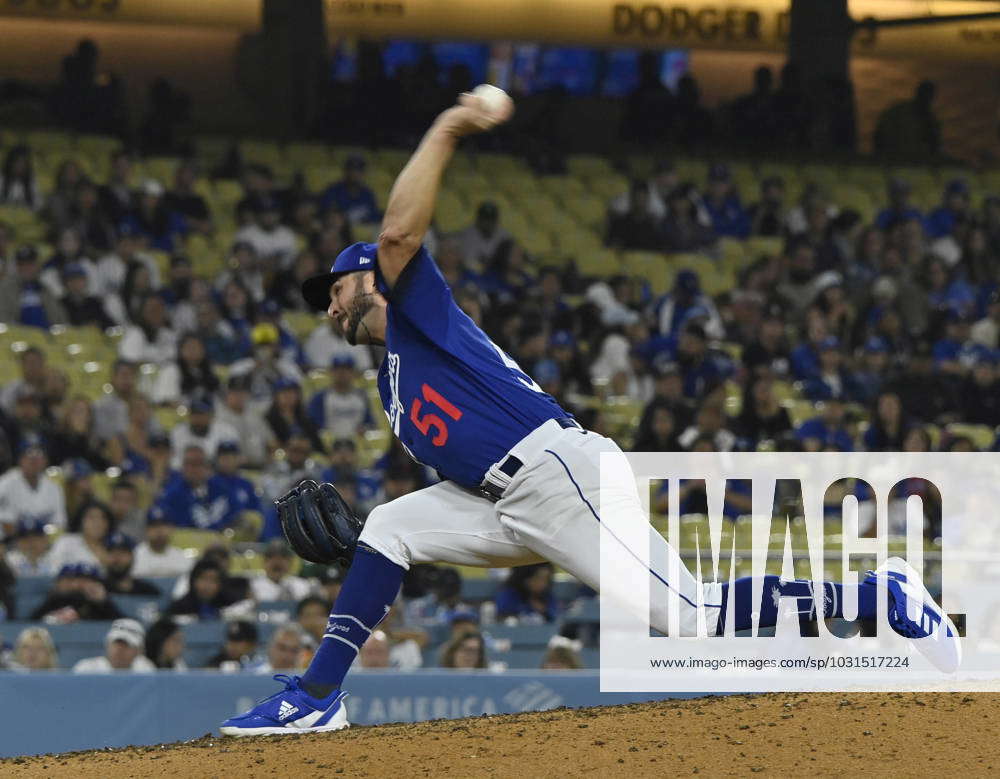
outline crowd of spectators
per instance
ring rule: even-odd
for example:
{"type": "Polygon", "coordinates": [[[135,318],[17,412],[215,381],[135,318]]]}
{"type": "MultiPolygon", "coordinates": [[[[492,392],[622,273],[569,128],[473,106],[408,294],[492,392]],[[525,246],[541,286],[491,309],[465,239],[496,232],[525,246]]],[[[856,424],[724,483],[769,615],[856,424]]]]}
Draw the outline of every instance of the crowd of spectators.
{"type": "MultiPolygon", "coordinates": [[[[362,515],[378,504],[427,485],[436,479],[393,441],[372,458],[365,435],[381,430],[364,375],[381,359],[377,348],[347,346],[332,323],[316,320],[312,332],[296,332],[287,319],[303,309],[297,283],[331,261],[350,241],[374,236],[380,214],[362,156],[347,158],[342,178],[313,193],[299,176],[285,187],[266,166],[247,162],[238,172],[243,194],[226,216],[198,190],[202,173],[191,159],[178,160],[172,184],[135,179],[133,154],[115,150],[103,178],[93,180],[71,159],[61,166],[52,191],[38,187],[29,147],[16,144],[4,154],[0,208],[30,210],[46,222],[48,241],[22,242],[11,224],[0,222],[0,322],[43,332],[57,325],[117,330],[117,359],[106,367],[107,387],[95,394],[78,390],[76,370],[40,346],[18,352],[15,375],[0,388],[0,520],[6,549],[0,569],[0,612],[6,618],[61,622],[79,619],[114,620],[106,653],[85,668],[179,667],[179,622],[224,619],[230,624],[218,667],[277,668],[314,647],[334,580],[292,574],[293,562],[282,543],[270,501],[306,477],[332,481],[362,515]],[[247,580],[235,573],[229,548],[214,542],[194,557],[170,542],[178,531],[215,533],[219,543],[264,543],[263,570],[247,580]],[[214,235],[221,220],[236,224],[222,272],[209,276],[184,253],[190,239],[214,235]],[[297,602],[298,617],[264,649],[254,641],[254,610],[267,601],[297,602]],[[164,595],[163,622],[133,625],[114,603],[116,594],[164,595]],[[53,576],[52,590],[33,614],[14,613],[18,578],[53,576]],[[149,582],[166,576],[178,582],[168,594],[149,582]],[[316,369],[328,377],[319,386],[309,379],[316,369]]],[[[531,257],[505,227],[503,209],[485,199],[458,233],[433,230],[427,240],[464,311],[587,428],[614,436],[625,449],[692,451],[758,450],[913,451],[999,448],[990,431],[1000,425],[1000,196],[974,200],[964,179],[945,182],[939,206],[920,210],[905,179],[888,180],[884,207],[869,221],[811,183],[793,200],[780,177],[767,177],[745,203],[726,164],[709,164],[703,182],[686,180],[666,161],[608,202],[606,243],[615,249],[660,252],[674,274],[671,289],[659,296],[641,276],[582,274],[571,258],[531,257]],[[666,253],[715,252],[720,243],[770,237],[776,250],[748,256],[732,289],[708,295],[703,277],[666,253]],[[623,423],[609,411],[609,396],[636,412],[623,423]],[[953,423],[981,426],[975,437],[953,423]]],[[[424,627],[471,613],[441,657],[457,667],[488,662],[490,637],[477,631],[478,617],[444,578],[432,587],[415,587],[362,655],[362,664],[407,666],[419,659],[424,627]]],[[[544,567],[515,570],[492,604],[498,619],[558,621],[561,606],[552,595],[552,569],[544,567]]],[[[34,629],[17,639],[11,664],[51,663],[52,639],[34,629]]],[[[685,492],[683,506],[694,512],[704,496],[685,492]]],[[[738,495],[726,513],[741,514],[738,495]]]]}

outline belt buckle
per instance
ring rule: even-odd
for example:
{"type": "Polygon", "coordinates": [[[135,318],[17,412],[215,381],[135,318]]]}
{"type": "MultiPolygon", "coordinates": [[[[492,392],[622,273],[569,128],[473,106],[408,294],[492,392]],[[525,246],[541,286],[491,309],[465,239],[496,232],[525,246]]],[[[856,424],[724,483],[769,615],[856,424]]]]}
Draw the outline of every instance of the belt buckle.
{"type": "Polygon", "coordinates": [[[479,489],[481,495],[490,501],[490,502],[495,503],[502,497],[502,490],[496,485],[484,480],[479,489]]]}

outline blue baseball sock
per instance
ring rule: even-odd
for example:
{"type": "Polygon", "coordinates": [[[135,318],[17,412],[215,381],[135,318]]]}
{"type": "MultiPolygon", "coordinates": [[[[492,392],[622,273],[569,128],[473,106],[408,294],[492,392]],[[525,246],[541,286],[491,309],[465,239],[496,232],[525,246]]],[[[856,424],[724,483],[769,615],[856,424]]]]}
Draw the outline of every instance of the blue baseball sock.
{"type": "MultiPolygon", "coordinates": [[[[768,574],[764,578],[760,604],[753,603],[753,589],[754,577],[742,577],[733,582],[733,614],[735,631],[753,628],[752,613],[759,610],[759,627],[772,627],[777,623],[778,597],[799,597],[798,610],[801,616],[809,620],[817,620],[815,605],[812,597],[814,589],[822,586],[823,604],[823,618],[843,618],[843,611],[845,591],[855,590],[857,594],[858,619],[875,619],[877,605],[875,584],[869,583],[852,585],[830,582],[815,583],[807,580],[784,581],[778,576],[768,574]]],[[[726,623],[729,593],[729,584],[724,582],[718,626],[721,632],[726,623]]]]}
{"type": "Polygon", "coordinates": [[[323,639],[301,681],[301,686],[308,695],[321,700],[339,688],[358,652],[376,626],[383,620],[399,592],[405,570],[381,554],[360,544],[330,615],[323,639]]]}

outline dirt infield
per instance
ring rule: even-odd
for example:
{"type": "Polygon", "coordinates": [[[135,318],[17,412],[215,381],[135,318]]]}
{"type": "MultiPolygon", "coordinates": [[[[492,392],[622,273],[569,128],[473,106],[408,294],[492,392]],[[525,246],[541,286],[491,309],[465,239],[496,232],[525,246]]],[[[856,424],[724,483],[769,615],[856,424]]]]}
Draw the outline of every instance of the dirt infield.
{"type": "Polygon", "coordinates": [[[451,776],[670,776],[674,775],[743,776],[756,772],[778,776],[829,776],[860,772],[899,776],[983,776],[1000,772],[1000,741],[995,734],[1000,715],[1000,696],[993,694],[887,694],[738,696],[548,712],[360,728],[329,734],[233,740],[209,737],[186,743],[0,761],[0,775],[7,777],[212,777],[329,776],[402,777],[445,774],[451,776]]]}

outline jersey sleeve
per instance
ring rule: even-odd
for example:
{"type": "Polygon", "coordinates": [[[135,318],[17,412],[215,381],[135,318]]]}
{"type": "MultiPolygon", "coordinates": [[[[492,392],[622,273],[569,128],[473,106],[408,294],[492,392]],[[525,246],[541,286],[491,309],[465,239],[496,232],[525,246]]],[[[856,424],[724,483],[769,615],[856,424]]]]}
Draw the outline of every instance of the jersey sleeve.
{"type": "Polygon", "coordinates": [[[440,345],[445,346],[459,316],[464,316],[454,300],[450,288],[426,248],[422,246],[405,267],[394,285],[390,288],[378,266],[376,273],[377,287],[390,303],[390,314],[404,317],[409,324],[440,345]]]}

